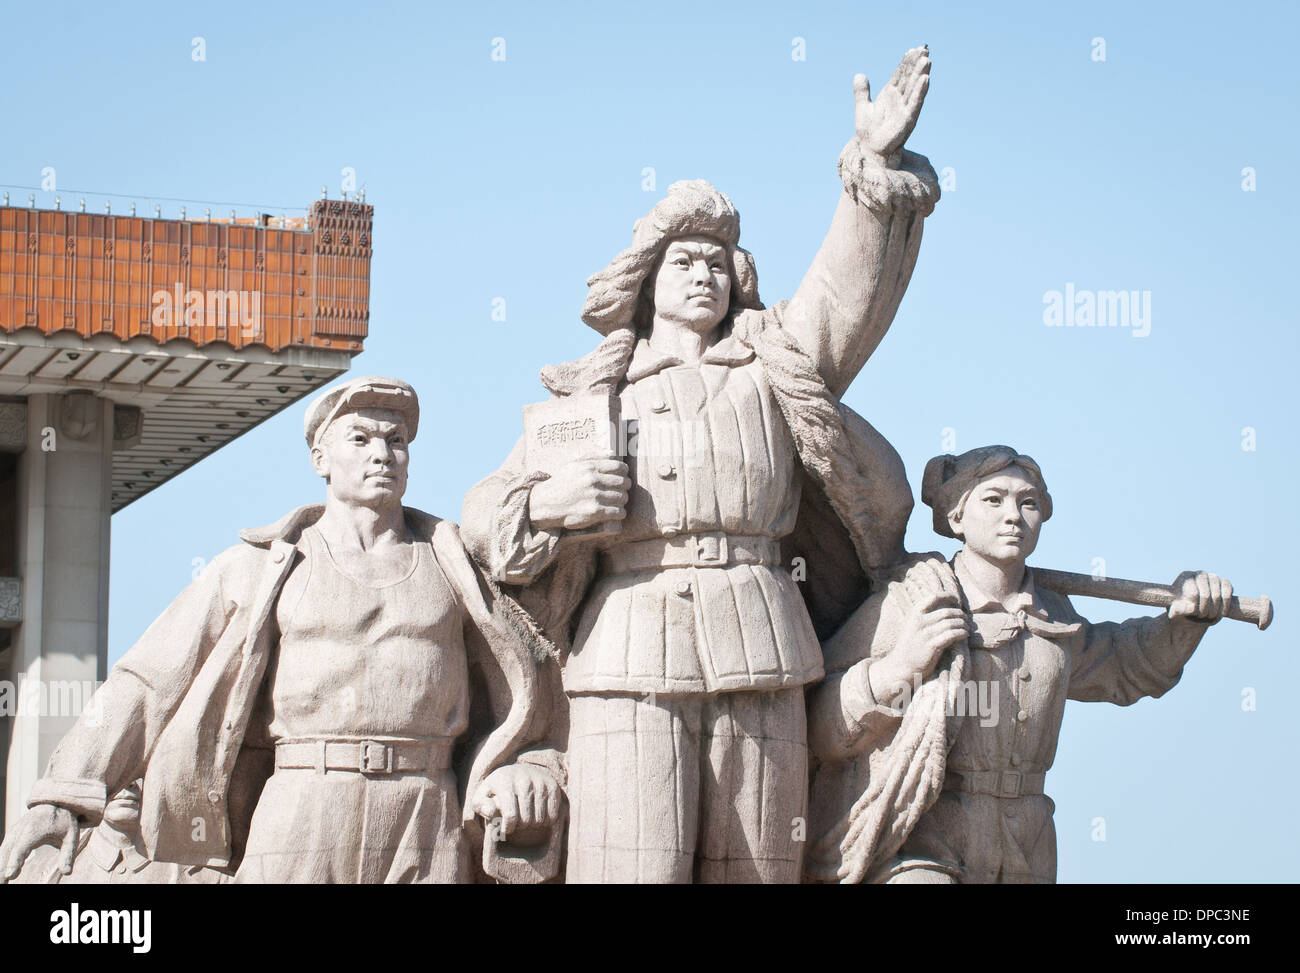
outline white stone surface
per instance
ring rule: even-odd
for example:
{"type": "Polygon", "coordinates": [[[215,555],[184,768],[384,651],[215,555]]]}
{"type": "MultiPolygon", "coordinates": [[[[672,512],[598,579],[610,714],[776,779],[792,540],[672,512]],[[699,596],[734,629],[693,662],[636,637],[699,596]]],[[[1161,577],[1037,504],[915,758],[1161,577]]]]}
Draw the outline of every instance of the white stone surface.
{"type": "Polygon", "coordinates": [[[469,492],[463,514],[466,541],[499,582],[511,586],[566,654],[562,681],[570,699],[568,880],[572,882],[797,882],[802,874],[807,775],[803,690],[823,675],[818,630],[832,631],[872,573],[898,558],[911,498],[898,456],[878,434],[837,401],[890,326],[917,257],[922,223],[940,194],[927,160],[903,150],[929,86],[929,53],[918,47],[872,101],[864,77],[854,79],[856,132],[839,160],[844,188],[824,243],[792,300],[769,309],[759,302],[754,258],[739,246],[740,217],[730,199],[703,180],[680,182],[634,228],[632,245],[592,278],[582,319],[606,338],[587,358],[542,371],[553,402],[590,395],[616,396],[627,431],[625,453],[595,453],[546,470],[531,462],[526,436],[499,471],[469,492]],[[815,547],[821,571],[807,603],[791,571],[794,558],[815,547]],[[620,528],[594,540],[585,532],[610,523],[620,528]]]}
{"type": "MultiPolygon", "coordinates": [[[[35,849],[54,845],[56,867],[75,881],[80,829],[100,827],[114,795],[143,777],[137,813],[139,838],[128,836],[140,859],[190,868],[151,871],[149,880],[188,881],[194,867],[217,869],[242,881],[317,882],[544,880],[554,877],[563,830],[563,758],[547,741],[553,693],[539,664],[550,648],[520,608],[474,568],[452,524],[403,506],[410,449],[420,418],[415,391],[404,382],[365,377],[331,390],[309,407],[305,429],[313,467],[326,483],[326,503],[297,509],[272,526],[242,532],[243,542],[217,558],[128,652],[51,756],[43,777],[21,798],[31,808],[11,825],[0,853],[0,872],[12,880],[35,849]],[[480,846],[489,871],[475,870],[480,846]]],[[[77,622],[51,622],[42,631],[71,639],[77,622]]],[[[111,454],[111,406],[106,403],[103,445],[111,454]]],[[[13,753],[26,757],[36,746],[16,738],[13,753]]],[[[96,831],[86,847],[115,837],[96,831]]]]}

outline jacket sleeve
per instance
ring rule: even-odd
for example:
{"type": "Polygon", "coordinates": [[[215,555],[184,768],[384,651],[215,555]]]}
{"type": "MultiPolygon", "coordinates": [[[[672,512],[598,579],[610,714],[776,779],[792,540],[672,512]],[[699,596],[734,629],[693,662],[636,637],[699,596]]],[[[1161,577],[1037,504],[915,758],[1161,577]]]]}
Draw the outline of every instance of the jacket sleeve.
{"type": "Polygon", "coordinates": [[[931,212],[940,194],[936,174],[925,157],[904,150],[898,168],[885,168],[879,161],[865,157],[855,137],[846,147],[838,165],[844,186],[828,234],[787,309],[784,324],[811,357],[832,393],[841,396],[888,331],[908,284],[918,256],[924,218],[931,212]]]}
{"type": "Polygon", "coordinates": [[[236,608],[230,592],[232,580],[249,571],[245,544],[221,554],[179,595],[113,669],[76,722],[53,751],[44,776],[34,784],[28,798],[28,807],[45,802],[66,807],[93,823],[99,821],[108,797],[144,774],[146,764],[162,730],[182,700],[206,658],[225,631],[236,608]]]}
{"type": "MultiPolygon", "coordinates": [[[[1197,647],[1210,623],[1185,618],[1171,619],[1166,613],[1156,616],[1131,619],[1124,622],[1085,623],[1080,635],[1082,647],[1072,654],[1068,698],[1081,701],[1098,701],[1129,705],[1144,697],[1160,697],[1179,682],[1186,663],[1197,647]]],[[[1078,618],[1071,605],[1068,610],[1078,618]]]]}
{"type": "Polygon", "coordinates": [[[825,646],[827,676],[823,681],[812,688],[808,695],[808,735],[810,748],[820,760],[828,762],[842,761],[863,752],[894,732],[901,721],[902,710],[876,700],[870,686],[869,673],[872,662],[891,651],[898,638],[903,616],[896,585],[890,585],[884,591],[870,597],[825,646]]]}
{"type": "Polygon", "coordinates": [[[502,468],[473,487],[467,494],[463,503],[461,532],[467,547],[478,561],[487,566],[495,581],[524,586],[534,581],[554,561],[562,532],[535,529],[530,519],[529,500],[532,486],[548,477],[546,473],[526,470],[524,441],[522,436],[502,468]]]}

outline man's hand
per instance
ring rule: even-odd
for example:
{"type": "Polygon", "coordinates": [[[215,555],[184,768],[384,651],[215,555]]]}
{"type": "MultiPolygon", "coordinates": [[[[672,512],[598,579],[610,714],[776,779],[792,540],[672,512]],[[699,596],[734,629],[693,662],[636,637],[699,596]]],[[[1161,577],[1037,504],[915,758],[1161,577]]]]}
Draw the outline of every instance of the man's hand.
{"type": "Polygon", "coordinates": [[[1232,596],[1233,589],[1230,581],[1206,572],[1184,571],[1174,580],[1172,587],[1181,594],[1167,609],[1170,619],[1185,618],[1212,623],[1216,622],[1224,615],[1232,596]]]}
{"type": "Polygon", "coordinates": [[[559,818],[561,793],[559,786],[551,774],[542,768],[526,764],[513,764],[499,768],[491,773],[479,787],[473,799],[474,812],[489,822],[500,819],[499,839],[506,840],[516,829],[553,824],[559,818]]]}
{"type": "Polygon", "coordinates": [[[77,816],[63,807],[47,804],[38,804],[24,814],[0,845],[0,883],[7,882],[17,877],[29,854],[38,846],[44,844],[59,845],[61,849],[60,866],[63,875],[70,875],[77,850],[80,828],[77,816]]]}
{"type": "Polygon", "coordinates": [[[529,498],[529,515],[534,528],[544,530],[562,528],[577,530],[624,518],[631,484],[627,464],[610,455],[571,461],[549,478],[533,485],[529,498]]]}
{"type": "Polygon", "coordinates": [[[860,73],[854,77],[855,109],[855,127],[864,149],[874,153],[887,167],[896,168],[900,160],[903,145],[915,126],[928,88],[931,65],[927,47],[923,46],[907,52],[888,84],[873,102],[868,79],[860,73]]]}

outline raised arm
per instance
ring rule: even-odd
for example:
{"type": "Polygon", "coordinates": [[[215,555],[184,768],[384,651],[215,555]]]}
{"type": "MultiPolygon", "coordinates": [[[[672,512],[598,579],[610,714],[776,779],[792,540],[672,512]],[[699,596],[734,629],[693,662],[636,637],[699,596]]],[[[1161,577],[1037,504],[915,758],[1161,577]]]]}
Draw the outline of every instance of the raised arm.
{"type": "Polygon", "coordinates": [[[940,195],[937,178],[927,159],[902,148],[915,125],[928,88],[931,63],[925,46],[908,51],[885,89],[873,102],[866,77],[860,74],[854,78],[856,134],[840,156],[839,170],[844,186],[828,234],[784,315],[783,323],[812,358],[833,394],[842,395],[887,332],[909,281],[919,252],[923,219],[932,211],[940,195]]]}

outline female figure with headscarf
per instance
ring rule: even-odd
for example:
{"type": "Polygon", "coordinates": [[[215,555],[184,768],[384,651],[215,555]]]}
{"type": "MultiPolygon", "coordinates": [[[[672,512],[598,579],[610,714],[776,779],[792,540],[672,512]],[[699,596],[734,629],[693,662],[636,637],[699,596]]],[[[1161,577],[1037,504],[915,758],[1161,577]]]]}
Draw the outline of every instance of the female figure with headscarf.
{"type": "Polygon", "coordinates": [[[729,199],[703,180],[678,182],[635,228],[632,246],[591,279],[582,318],[606,339],[582,360],[542,370],[542,381],[556,399],[595,394],[615,397],[629,436],[626,452],[578,458],[551,473],[529,468],[524,440],[498,472],[475,487],[464,501],[463,534],[472,551],[531,610],[566,654],[562,682],[570,703],[568,880],[583,882],[795,882],[800,878],[808,791],[804,686],[823,675],[818,633],[829,634],[863,598],[870,574],[898,560],[911,498],[899,457],[877,432],[837,401],[891,324],[916,260],[923,221],[940,195],[934,172],[925,158],[903,150],[929,86],[929,52],[921,47],[907,53],[889,85],[872,101],[865,77],[855,79],[857,133],[839,159],[843,190],[829,233],[793,300],[764,309],[751,255],[739,247],[739,215],[729,199]],[[801,592],[791,565],[807,576],[801,592]]]}
{"type": "Polygon", "coordinates": [[[1173,582],[1180,595],[1163,615],[1093,624],[1079,616],[1065,596],[1038,586],[1026,562],[1053,507],[1038,464],[1007,446],[992,446],[931,459],[923,475],[922,500],[932,508],[935,532],[964,542],[950,563],[936,554],[917,557],[865,603],[825,646],[827,677],[809,696],[809,739],[816,758],[808,876],[820,881],[919,883],[1053,883],[1057,874],[1053,803],[1043,792],[1044,776],[1053,763],[1066,699],[1131,704],[1144,697],[1160,697],[1175,685],[1209,625],[1222,617],[1232,596],[1232,584],[1209,573],[1184,572],[1173,582]]]}

